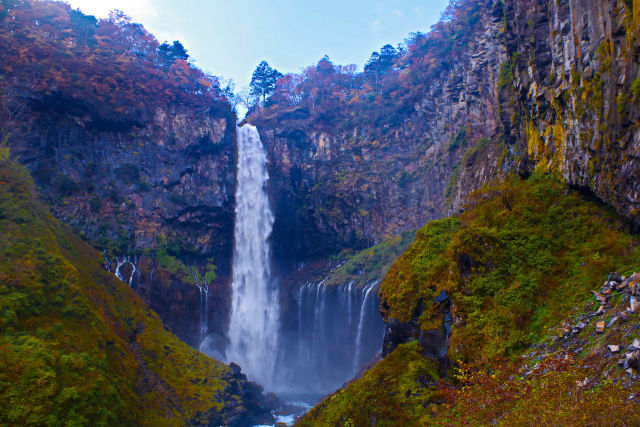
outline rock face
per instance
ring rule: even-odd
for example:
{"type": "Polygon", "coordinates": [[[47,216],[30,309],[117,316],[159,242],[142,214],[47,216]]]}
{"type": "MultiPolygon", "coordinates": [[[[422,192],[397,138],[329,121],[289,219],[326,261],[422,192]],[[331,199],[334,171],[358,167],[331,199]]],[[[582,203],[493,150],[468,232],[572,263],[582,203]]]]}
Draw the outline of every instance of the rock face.
{"type": "Polygon", "coordinates": [[[34,96],[30,105],[32,119],[20,131],[21,139],[12,139],[11,151],[32,173],[58,216],[99,246],[106,247],[110,255],[122,256],[137,253],[137,273],[132,285],[177,334],[196,347],[200,339],[200,293],[197,287],[174,275],[156,274],[159,261],[153,251],[159,247],[173,249],[173,255],[195,266],[211,263],[216,265],[219,279],[212,285],[209,295],[214,315],[210,318],[212,329],[225,333],[227,304],[233,236],[235,152],[235,118],[228,104],[220,101],[201,111],[177,106],[156,107],[152,116],[134,123],[123,118],[105,124],[80,101],[50,95],[42,97],[34,96]]]}
{"type": "Polygon", "coordinates": [[[481,8],[480,21],[467,47],[438,59],[446,70],[427,84],[427,90],[405,118],[394,125],[358,122],[343,127],[329,126],[303,107],[254,117],[270,155],[271,188],[277,217],[274,232],[275,251],[299,256],[323,254],[344,247],[362,247],[375,243],[384,235],[423,225],[427,220],[460,210],[470,192],[510,171],[526,176],[535,170],[559,172],[569,184],[588,190],[636,224],[640,207],[640,134],[633,124],[638,120],[637,104],[640,100],[640,82],[631,88],[638,75],[640,4],[636,1],[608,0],[586,1],[477,0],[481,8]]]}

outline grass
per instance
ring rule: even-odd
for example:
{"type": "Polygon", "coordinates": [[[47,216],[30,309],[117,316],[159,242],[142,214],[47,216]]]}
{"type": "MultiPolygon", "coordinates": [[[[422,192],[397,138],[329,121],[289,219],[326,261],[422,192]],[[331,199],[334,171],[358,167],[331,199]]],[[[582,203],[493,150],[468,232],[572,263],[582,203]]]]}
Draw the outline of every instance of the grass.
{"type": "Polygon", "coordinates": [[[381,279],[393,263],[403,252],[409,245],[414,237],[414,233],[410,231],[406,231],[396,236],[386,240],[370,248],[355,253],[349,256],[346,262],[335,271],[326,283],[329,285],[343,285],[353,282],[356,287],[364,288],[367,284],[381,279]]]}

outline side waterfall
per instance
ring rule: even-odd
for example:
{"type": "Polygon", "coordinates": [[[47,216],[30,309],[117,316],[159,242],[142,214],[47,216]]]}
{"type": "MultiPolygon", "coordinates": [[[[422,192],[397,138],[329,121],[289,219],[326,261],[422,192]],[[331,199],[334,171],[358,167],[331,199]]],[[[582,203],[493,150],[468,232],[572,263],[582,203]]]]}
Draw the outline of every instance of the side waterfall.
{"type": "Polygon", "coordinates": [[[229,329],[229,337],[230,343],[226,353],[226,361],[238,363],[250,378],[256,380],[267,388],[272,387],[278,340],[279,315],[277,290],[270,287],[270,251],[269,240],[272,230],[274,219],[270,206],[266,189],[268,178],[266,153],[260,139],[257,129],[249,124],[237,129],[238,139],[238,152],[235,221],[235,244],[232,281],[232,308],[229,329]]]}
{"type": "Polygon", "coordinates": [[[292,329],[284,330],[280,340],[281,346],[277,369],[279,384],[278,391],[293,394],[305,393],[322,395],[333,391],[357,374],[363,365],[371,361],[380,350],[384,331],[384,323],[378,309],[377,293],[379,289],[379,282],[370,282],[359,288],[351,283],[340,286],[329,286],[323,281],[319,283],[303,283],[292,295],[296,319],[291,323],[292,329]]]}

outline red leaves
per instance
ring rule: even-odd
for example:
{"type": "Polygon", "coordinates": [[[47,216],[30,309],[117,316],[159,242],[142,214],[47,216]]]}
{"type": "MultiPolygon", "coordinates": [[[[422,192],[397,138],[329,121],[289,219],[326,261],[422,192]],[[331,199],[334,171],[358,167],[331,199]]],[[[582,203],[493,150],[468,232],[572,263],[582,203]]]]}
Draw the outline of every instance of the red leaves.
{"type": "Polygon", "coordinates": [[[205,107],[220,97],[216,78],[205,74],[183,60],[175,60],[168,68],[162,65],[157,53],[158,41],[140,25],[133,23],[125,15],[115,15],[96,24],[92,18],[79,15],[66,4],[50,2],[29,2],[28,6],[20,6],[11,12],[13,19],[0,20],[0,74],[5,76],[4,82],[14,81],[34,91],[55,91],[72,98],[80,99],[102,116],[143,113],[142,109],[148,110],[150,99],[158,105],[174,102],[205,107]],[[80,24],[74,24],[69,17],[73,13],[80,24]]]}

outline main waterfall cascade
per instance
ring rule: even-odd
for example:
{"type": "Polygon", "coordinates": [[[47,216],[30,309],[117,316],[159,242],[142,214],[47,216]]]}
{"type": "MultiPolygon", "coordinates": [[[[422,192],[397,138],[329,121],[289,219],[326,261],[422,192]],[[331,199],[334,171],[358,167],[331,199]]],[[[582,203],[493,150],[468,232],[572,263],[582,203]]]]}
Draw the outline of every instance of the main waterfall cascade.
{"type": "Polygon", "coordinates": [[[268,389],[273,388],[278,336],[279,315],[277,290],[270,285],[270,250],[269,241],[274,221],[274,217],[270,207],[266,186],[268,178],[266,153],[260,139],[257,129],[250,125],[245,125],[237,129],[238,156],[235,219],[235,246],[233,264],[232,289],[232,308],[229,329],[229,346],[226,352],[226,361],[238,363],[250,378],[256,380],[268,389]]]}
{"type": "Polygon", "coordinates": [[[235,245],[233,262],[231,315],[228,334],[229,341],[226,351],[215,347],[207,334],[208,312],[208,289],[201,288],[201,350],[214,357],[239,364],[248,377],[263,385],[268,390],[290,395],[296,398],[306,396],[313,400],[334,390],[353,377],[380,349],[385,325],[378,310],[377,292],[379,288],[377,281],[358,286],[352,282],[341,286],[327,285],[326,281],[301,283],[295,287],[294,293],[282,295],[288,307],[295,307],[295,322],[280,320],[278,285],[270,277],[271,254],[269,241],[274,221],[266,188],[268,180],[267,157],[257,129],[249,124],[237,129],[238,152],[235,221],[235,245]]]}

